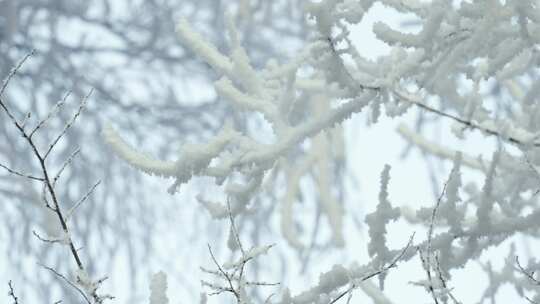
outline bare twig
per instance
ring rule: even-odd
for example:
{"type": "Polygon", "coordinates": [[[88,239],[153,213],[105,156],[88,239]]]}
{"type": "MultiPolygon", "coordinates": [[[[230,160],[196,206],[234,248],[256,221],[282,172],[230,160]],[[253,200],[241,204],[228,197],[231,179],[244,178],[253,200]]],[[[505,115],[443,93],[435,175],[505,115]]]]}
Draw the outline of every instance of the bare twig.
{"type": "MultiPolygon", "coordinates": [[[[444,185],[442,190],[438,198],[435,206],[432,211],[431,219],[429,228],[428,233],[428,237],[426,257],[424,258],[420,248],[418,248],[419,252],[419,255],[428,278],[428,288],[433,299],[435,304],[439,304],[438,299],[433,286],[433,278],[431,272],[432,263],[431,259],[432,251],[432,241],[433,233],[437,212],[440,206],[443,197],[446,190],[449,179],[444,185]]],[[[452,175],[450,174],[449,180],[452,175]]]]}
{"type": "Polygon", "coordinates": [[[247,255],[246,254],[239,237],[239,235],[236,229],[233,216],[231,210],[230,204],[230,200],[231,199],[227,198],[227,206],[230,223],[231,227],[231,231],[233,234],[236,242],[240,249],[243,256],[247,255]]]}
{"type": "MultiPolygon", "coordinates": [[[[0,89],[0,98],[1,98],[10,81],[13,77],[20,69],[23,65],[30,57],[34,55],[36,51],[35,52],[35,49],[30,52],[26,54],[10,72],[6,78],[3,82],[2,86],[0,89]]],[[[14,117],[9,114],[8,114],[12,120],[15,120],[14,117]]]]}
{"type": "Polygon", "coordinates": [[[93,93],[93,89],[91,89],[88,93],[88,94],[84,96],[77,111],[73,116],[71,120],[65,125],[63,130],[61,132],[50,145],[48,149],[45,153],[43,157],[45,160],[54,147],[58,142],[65,134],[68,130],[75,122],[76,120],[80,115],[82,111],[86,106],[88,99],[91,95],[93,93]]]}
{"type": "MultiPolygon", "coordinates": [[[[498,131],[486,128],[470,120],[467,120],[442,111],[434,108],[419,101],[414,100],[405,94],[396,89],[391,89],[391,93],[396,97],[429,112],[454,121],[461,124],[467,128],[474,129],[484,132],[489,135],[508,140],[510,142],[517,145],[525,145],[529,143],[524,142],[518,138],[511,136],[504,136],[498,131]]],[[[342,69],[344,70],[352,84],[359,87],[363,90],[371,90],[380,93],[381,91],[389,89],[379,86],[372,86],[359,83],[350,73],[345,66],[338,50],[336,50],[334,41],[329,37],[325,38],[329,43],[332,54],[338,59],[342,69]]],[[[540,142],[533,142],[532,145],[536,147],[540,147],[540,142]]]]}
{"type": "Polygon", "coordinates": [[[41,193],[41,197],[46,207],[52,211],[52,212],[56,213],[56,211],[54,207],[50,204],[48,199],[47,198],[47,188],[44,182],[43,185],[41,193]]]}
{"type": "Polygon", "coordinates": [[[69,96],[71,95],[71,91],[68,91],[61,100],[57,102],[49,112],[46,117],[39,122],[29,134],[29,137],[32,137],[35,133],[36,132],[48,122],[52,116],[56,115],[60,109],[64,104],[69,96]]]}
{"type": "Polygon", "coordinates": [[[7,166],[0,163],[0,167],[3,168],[11,174],[13,174],[22,177],[38,181],[43,181],[43,178],[23,173],[12,169],[7,166]]]}
{"type": "Polygon", "coordinates": [[[427,253],[425,257],[420,247],[417,248],[422,265],[426,273],[428,280],[427,286],[425,286],[428,290],[435,304],[439,304],[438,297],[435,291],[433,280],[431,272],[431,267],[429,255],[429,251],[427,251],[427,253]]]}
{"type": "MultiPolygon", "coordinates": [[[[252,286],[277,286],[281,284],[279,283],[257,282],[249,281],[245,281],[245,285],[252,286]]],[[[203,267],[200,267],[201,271],[221,278],[226,279],[222,272],[208,269],[203,267]]],[[[229,275],[232,281],[233,280],[238,281],[240,277],[237,275],[229,275]]]]}
{"type": "Polygon", "coordinates": [[[68,158],[63,164],[61,168],[56,175],[53,180],[53,185],[55,185],[58,180],[65,169],[68,165],[70,165],[73,160],[79,153],[80,152],[80,148],[77,148],[68,158]]]}
{"type": "Polygon", "coordinates": [[[100,180],[96,182],[87,192],[78,202],[74,204],[72,208],[69,209],[66,215],[66,218],[69,222],[69,220],[80,205],[85,202],[94,191],[101,182],[100,180]]]}
{"type": "Polygon", "coordinates": [[[519,261],[519,257],[517,256],[515,257],[516,263],[516,264],[521,273],[522,273],[528,277],[534,284],[539,285],[540,285],[540,281],[534,277],[535,272],[533,271],[529,272],[526,270],[524,268],[520,263],[519,261]]]}
{"type": "Polygon", "coordinates": [[[533,304],[537,304],[539,303],[533,300],[527,296],[524,295],[523,297],[530,303],[533,304]]]}
{"type": "Polygon", "coordinates": [[[66,244],[66,239],[64,238],[51,239],[45,238],[41,236],[34,230],[32,232],[34,236],[40,240],[41,241],[47,243],[56,244],[54,243],[66,244]]]}
{"type": "Polygon", "coordinates": [[[21,121],[21,126],[24,128],[26,124],[30,119],[31,115],[31,112],[28,112],[25,116],[22,122],[21,121]]]}
{"type": "Polygon", "coordinates": [[[79,288],[76,284],[72,282],[63,275],[55,270],[55,269],[42,264],[37,263],[39,264],[38,265],[48,270],[58,277],[65,281],[66,283],[72,287],[84,298],[87,303],[92,304],[90,300],[85,294],[83,290],[79,288]]]}
{"type": "MultiPolygon", "coordinates": [[[[243,298],[245,286],[275,286],[280,284],[278,283],[259,282],[249,281],[245,281],[244,274],[246,264],[255,257],[252,251],[261,248],[253,248],[249,251],[245,251],[240,239],[238,231],[234,222],[234,218],[231,211],[229,198],[227,200],[228,216],[229,214],[231,236],[239,247],[241,252],[241,256],[239,260],[228,265],[223,266],[217,262],[210,245],[208,245],[209,251],[213,261],[217,268],[217,270],[211,270],[201,267],[202,271],[222,279],[226,280],[228,287],[221,286],[205,281],[201,281],[202,285],[208,287],[214,291],[208,294],[210,295],[216,295],[225,292],[229,292],[233,294],[239,304],[245,302],[243,298]],[[228,272],[224,269],[229,269],[232,268],[231,272],[228,272]]],[[[273,246],[268,246],[263,250],[267,250],[273,246]]]]}
{"type": "Polygon", "coordinates": [[[537,279],[533,276],[535,275],[535,271],[528,271],[520,264],[518,255],[515,258],[516,264],[518,267],[519,271],[527,277],[530,281],[536,285],[540,285],[540,280],[537,279]]]}
{"type": "Polygon", "coordinates": [[[264,302],[266,304],[270,303],[271,298],[276,294],[273,293],[269,295],[264,302]]]}
{"type": "Polygon", "coordinates": [[[440,263],[438,255],[435,255],[437,270],[438,277],[443,287],[447,292],[448,296],[451,298],[454,303],[455,304],[461,304],[461,302],[457,300],[451,291],[448,287],[446,280],[443,276],[442,271],[440,267],[440,263]]]}
{"type": "MultiPolygon", "coordinates": [[[[461,124],[468,128],[478,130],[484,132],[489,135],[497,137],[501,139],[505,139],[514,144],[519,145],[526,145],[527,143],[523,142],[519,139],[515,137],[511,136],[504,136],[499,132],[495,130],[488,129],[479,125],[472,121],[463,119],[461,118],[436,109],[425,104],[411,99],[404,94],[394,89],[394,95],[414,105],[427,111],[452,120],[461,124]]],[[[540,147],[540,142],[535,142],[531,144],[536,147],[540,147]]]]}
{"type": "MultiPolygon", "coordinates": [[[[534,166],[530,160],[526,152],[525,151],[524,155],[526,162],[531,170],[535,175],[536,179],[540,182],[540,174],[536,168],[534,166]]],[[[538,188],[533,195],[533,197],[540,193],[540,188],[538,188]]]]}
{"type": "MultiPolygon", "coordinates": [[[[432,211],[430,223],[428,231],[426,250],[425,255],[422,251],[421,247],[417,248],[422,265],[426,273],[428,281],[426,288],[427,288],[435,304],[439,304],[438,296],[436,292],[436,288],[434,286],[434,277],[432,273],[432,269],[434,264],[432,260],[433,252],[433,233],[438,210],[439,210],[443,197],[446,192],[447,187],[454,174],[454,168],[450,173],[446,182],[444,183],[443,188],[432,211]]],[[[443,277],[438,257],[435,253],[436,270],[434,269],[438,279],[445,291],[455,303],[459,303],[455,298],[448,290],[446,282],[443,277]]]]}
{"type": "Polygon", "coordinates": [[[85,201],[99,183],[96,183],[84,197],[78,202],[74,206],[66,218],[61,205],[55,187],[59,176],[66,166],[70,164],[72,159],[78,153],[78,149],[71,155],[54,178],[50,174],[50,170],[47,164],[47,158],[58,141],[65,135],[67,131],[74,123],[85,107],[92,90],[82,99],[80,106],[69,122],[67,122],[62,131],[53,141],[44,153],[36,144],[32,136],[38,130],[54,115],[64,102],[68,95],[61,101],[55,107],[30,133],[23,128],[27,118],[21,123],[16,119],[11,110],[1,96],[6,87],[13,76],[20,68],[24,62],[32,53],[24,58],[12,71],[5,81],[0,92],[0,108],[6,114],[32,151],[34,157],[38,162],[42,177],[29,176],[3,166],[2,167],[12,174],[39,181],[43,184],[43,190],[42,197],[45,203],[45,206],[54,212],[62,229],[63,239],[53,240],[43,238],[34,231],[34,235],[43,242],[54,243],[60,242],[68,245],[72,257],[78,269],[84,276],[84,280],[77,281],[84,289],[80,288],[53,269],[42,265],[45,268],[51,271],[68,282],[72,286],[78,290],[88,303],[91,303],[88,297],[91,297],[95,303],[101,304],[104,300],[113,298],[108,295],[101,296],[97,294],[97,288],[103,280],[93,281],[88,278],[84,266],[71,236],[68,224],[69,217],[77,207],[85,201]]]}
{"type": "Polygon", "coordinates": [[[11,279],[8,283],[9,290],[8,292],[8,296],[10,296],[12,298],[13,302],[13,304],[19,304],[18,298],[15,293],[14,290],[11,279]]]}
{"type": "Polygon", "coordinates": [[[223,277],[227,280],[229,287],[228,289],[224,289],[224,291],[228,291],[234,294],[234,295],[238,300],[240,299],[240,295],[236,290],[233,285],[232,279],[228,273],[224,271],[220,264],[217,261],[214,255],[210,245],[208,243],[208,246],[209,252],[214,263],[223,277]]]}
{"type": "MultiPolygon", "coordinates": [[[[53,203],[52,207],[46,200],[46,205],[53,210],[56,214],[62,228],[65,234],[69,235],[69,229],[59,203],[56,192],[51,181],[46,163],[46,155],[52,150],[49,148],[46,154],[42,154],[33,140],[16,119],[7,105],[1,97],[3,91],[11,78],[28,58],[33,54],[33,52],[25,56],[22,60],[9,75],[0,91],[0,106],[8,116],[21,135],[30,147],[36,159],[38,160],[42,175],[41,180],[44,184],[46,190],[50,196],[53,203]]],[[[70,237],[68,239],[70,249],[73,257],[79,269],[84,269],[82,262],[70,237]]],[[[84,105],[85,101],[80,104],[84,105]]],[[[65,132],[61,132],[62,136],[65,132]]],[[[71,122],[75,121],[73,118],[71,122]]],[[[80,109],[79,111],[76,113],[80,113],[80,109]]],[[[74,115],[78,116],[79,114],[74,115]]]]}

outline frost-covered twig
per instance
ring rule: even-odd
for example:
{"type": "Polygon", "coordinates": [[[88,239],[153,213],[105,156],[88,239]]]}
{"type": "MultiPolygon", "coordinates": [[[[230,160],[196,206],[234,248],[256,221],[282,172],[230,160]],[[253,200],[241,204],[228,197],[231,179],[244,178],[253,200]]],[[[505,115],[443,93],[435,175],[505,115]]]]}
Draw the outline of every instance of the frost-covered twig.
{"type": "Polygon", "coordinates": [[[518,255],[515,258],[515,262],[520,272],[523,274],[533,283],[540,286],[540,280],[534,277],[535,273],[535,271],[528,271],[520,264],[518,255]]]}
{"type": "MultiPolygon", "coordinates": [[[[48,168],[45,161],[45,158],[39,150],[33,140],[16,119],[7,105],[2,99],[0,94],[0,105],[4,111],[9,117],[16,128],[25,140],[32,150],[35,157],[39,162],[41,173],[44,175],[41,178],[55,206],[53,206],[61,226],[65,233],[69,232],[66,222],[58,201],[55,189],[53,187],[52,182],[49,177],[48,168]]],[[[82,270],[83,265],[72,241],[69,241],[72,255],[78,267],[82,270]]],[[[5,82],[1,92],[7,87],[7,83],[21,66],[21,62],[5,82]]],[[[27,59],[29,55],[22,60],[23,62],[27,59]]]]}
{"type": "MultiPolygon", "coordinates": [[[[13,67],[8,75],[3,81],[2,85],[0,89],[0,97],[2,97],[11,80],[18,72],[29,58],[33,56],[36,52],[34,48],[33,50],[28,53],[19,61],[15,67],[13,67]]],[[[7,111],[7,108],[2,103],[1,107],[5,110],[12,121],[15,121],[15,119],[9,111],[7,111]]]]}
{"type": "Polygon", "coordinates": [[[203,284],[208,286],[212,288],[213,289],[218,291],[219,292],[215,294],[219,294],[221,292],[225,291],[233,293],[233,294],[239,303],[241,302],[240,298],[241,299],[239,291],[237,291],[233,284],[233,279],[221,266],[218,262],[214,255],[210,245],[208,243],[208,249],[212,260],[218,269],[220,274],[225,278],[228,284],[228,288],[220,288],[204,283],[203,284]]]}
{"type": "Polygon", "coordinates": [[[66,219],[69,220],[80,205],[81,205],[90,197],[97,187],[101,182],[102,181],[97,181],[86,193],[82,198],[78,201],[68,210],[66,215],[66,219]]]}
{"type": "Polygon", "coordinates": [[[454,121],[461,124],[466,128],[475,129],[496,137],[500,139],[509,141],[511,143],[522,146],[525,145],[532,145],[536,147],[540,147],[540,142],[530,142],[534,138],[530,136],[528,137],[519,137],[515,135],[509,134],[504,134],[500,131],[487,125],[481,125],[469,120],[464,119],[459,117],[434,108],[420,101],[418,97],[412,95],[398,90],[394,91],[395,96],[402,100],[410,103],[422,109],[437,115],[454,121]]]}
{"type": "MultiPolygon", "coordinates": [[[[457,152],[453,150],[448,147],[440,145],[436,143],[429,141],[409,128],[406,124],[400,123],[396,129],[398,133],[404,137],[404,139],[413,144],[421,150],[428,153],[439,157],[443,159],[453,159],[457,152]]],[[[467,155],[463,155],[462,163],[467,166],[471,168],[477,169],[482,171],[486,171],[489,166],[487,162],[479,158],[475,158],[467,155]]]]}
{"type": "Polygon", "coordinates": [[[38,181],[43,181],[43,178],[34,176],[35,175],[31,175],[17,171],[12,169],[7,166],[0,163],[0,167],[5,169],[8,173],[16,175],[22,177],[38,181]]]}
{"type": "Polygon", "coordinates": [[[37,264],[40,266],[48,270],[58,277],[64,281],[78,292],[85,300],[88,304],[93,304],[82,289],[75,283],[72,282],[62,274],[57,271],[53,268],[42,264],[37,264]]]}
{"type": "MultiPolygon", "coordinates": [[[[524,275],[525,275],[530,282],[537,286],[540,286],[540,281],[536,278],[534,277],[535,273],[534,271],[528,271],[520,264],[518,255],[515,258],[515,262],[517,266],[519,271],[524,275]]],[[[533,304],[537,304],[539,303],[524,295],[523,296],[529,303],[533,304]]]]}
{"type": "Polygon", "coordinates": [[[92,94],[93,93],[93,89],[91,89],[82,99],[80,103],[79,107],[75,114],[72,117],[70,121],[69,121],[65,124],[63,129],[56,137],[51,143],[46,151],[43,156],[44,159],[48,158],[47,157],[58,142],[72,126],[85,108],[89,98],[92,94]]]}
{"type": "MultiPolygon", "coordinates": [[[[422,265],[427,276],[427,282],[424,287],[428,290],[435,304],[439,304],[438,296],[435,290],[439,288],[435,286],[431,272],[431,262],[429,258],[429,252],[427,252],[425,257],[422,249],[418,247],[417,249],[422,265]]],[[[428,241],[428,247],[430,243],[428,241]]]]}
{"type": "Polygon", "coordinates": [[[446,292],[453,302],[455,304],[461,304],[461,302],[457,300],[457,299],[449,288],[447,284],[447,279],[445,279],[443,274],[442,271],[440,263],[439,255],[436,254],[435,257],[436,267],[436,271],[438,275],[438,278],[441,283],[443,288],[446,292]]]}
{"type": "Polygon", "coordinates": [[[65,103],[70,96],[72,92],[68,91],[61,100],[57,102],[49,112],[46,117],[39,122],[29,133],[29,137],[31,137],[41,128],[54,116],[55,116],[65,103]]]}
{"type": "Polygon", "coordinates": [[[463,118],[435,108],[425,103],[420,95],[414,95],[401,88],[396,85],[392,87],[385,86],[369,85],[358,82],[347,69],[341,58],[340,53],[335,48],[335,42],[331,38],[327,38],[333,56],[339,64],[341,72],[347,76],[344,85],[351,87],[356,86],[362,90],[370,90],[382,94],[386,91],[390,91],[393,96],[398,100],[406,102],[438,116],[449,119],[460,124],[465,128],[480,130],[486,134],[494,136],[520,146],[529,145],[540,147],[540,142],[532,142],[536,137],[531,134],[527,134],[522,130],[505,130],[504,133],[497,129],[495,125],[489,124],[479,124],[468,118],[463,118]]]}
{"type": "Polygon", "coordinates": [[[241,260],[235,263],[222,265],[218,262],[212,250],[210,244],[208,247],[211,258],[218,270],[211,270],[201,267],[201,270],[207,273],[215,276],[226,281],[227,286],[225,287],[214,284],[204,280],[200,281],[202,285],[208,287],[213,291],[208,295],[218,295],[224,292],[232,293],[238,304],[246,303],[245,286],[276,286],[280,283],[257,282],[255,281],[247,281],[244,277],[245,266],[248,261],[256,257],[256,255],[252,253],[253,249],[249,251],[244,255],[242,256],[241,260]],[[233,271],[228,272],[228,268],[233,271]]]}
{"type": "Polygon", "coordinates": [[[441,205],[442,199],[446,192],[447,187],[451,181],[459,167],[462,158],[458,155],[458,161],[449,175],[448,180],[444,183],[443,188],[432,210],[430,222],[427,237],[427,244],[426,248],[417,247],[422,266],[427,276],[427,280],[426,287],[430,294],[435,304],[439,304],[439,299],[440,295],[438,294],[439,290],[447,291],[446,282],[443,278],[438,257],[436,253],[433,252],[433,234],[438,211],[441,205]],[[435,255],[435,261],[431,260],[433,255],[435,255]],[[433,269],[437,276],[435,277],[432,273],[433,269]],[[438,280],[438,285],[435,284],[435,280],[438,280]],[[425,253],[422,251],[425,250],[425,253]]]}
{"type": "Polygon", "coordinates": [[[354,279],[350,287],[341,293],[328,304],[332,304],[335,303],[346,295],[350,294],[353,290],[357,288],[359,283],[363,282],[374,277],[384,274],[392,268],[396,267],[398,262],[401,260],[409,248],[412,246],[414,238],[414,232],[409,239],[408,243],[406,245],[398,255],[388,264],[384,266],[380,269],[367,275],[362,276],[358,279],[354,279]]]}
{"type": "MultiPolygon", "coordinates": [[[[527,164],[531,170],[534,174],[536,178],[540,185],[540,174],[536,168],[534,167],[529,158],[527,154],[528,153],[524,153],[524,156],[527,164]]],[[[536,196],[539,192],[540,194],[540,186],[533,194],[533,196],[536,196]]]]}
{"type": "Polygon", "coordinates": [[[227,202],[230,225],[231,237],[232,241],[236,243],[235,246],[240,249],[241,256],[237,261],[229,263],[221,264],[218,262],[214,254],[210,245],[208,243],[208,249],[213,262],[217,269],[218,270],[211,270],[201,267],[201,270],[206,273],[210,274],[226,282],[226,287],[222,286],[203,280],[200,283],[214,291],[208,295],[218,295],[225,292],[232,293],[238,304],[247,303],[245,287],[250,286],[275,286],[280,284],[278,283],[274,283],[250,281],[245,279],[245,267],[248,262],[267,252],[273,245],[258,247],[254,247],[246,251],[240,240],[240,236],[236,227],[228,200],[227,202]]]}
{"type": "Polygon", "coordinates": [[[53,238],[49,238],[43,237],[33,230],[32,233],[36,238],[43,242],[48,243],[54,244],[56,243],[65,245],[69,245],[67,238],[68,235],[64,235],[63,237],[53,238]]]}
{"type": "Polygon", "coordinates": [[[80,148],[76,148],[72,153],[64,162],[62,166],[58,172],[55,176],[53,180],[53,184],[54,186],[59,179],[66,168],[71,164],[75,157],[79,154],[80,150],[80,148]]]}
{"type": "MultiPolygon", "coordinates": [[[[4,83],[0,92],[0,107],[8,117],[31,151],[33,156],[38,163],[41,176],[38,177],[22,174],[5,166],[1,166],[12,174],[25,177],[42,183],[43,191],[43,197],[46,207],[55,213],[63,235],[60,239],[53,239],[43,238],[34,231],[34,235],[42,241],[49,243],[62,243],[67,245],[69,249],[70,255],[74,261],[78,272],[86,274],[84,265],[77,249],[71,236],[68,220],[68,216],[64,212],[64,208],[60,202],[55,183],[59,175],[71,161],[73,154],[60,170],[59,174],[53,177],[51,174],[47,159],[54,147],[66,133],[68,129],[72,126],[85,107],[92,90],[84,97],[77,111],[65,125],[62,130],[44,151],[38,146],[33,137],[44,125],[56,111],[56,109],[49,113],[45,119],[39,122],[30,132],[25,129],[26,117],[22,123],[15,118],[14,114],[8,105],[4,100],[2,94],[6,88],[10,80],[22,66],[25,60],[30,57],[33,53],[29,53],[12,71],[4,83]],[[50,198],[51,202],[46,198],[50,198]]],[[[81,292],[88,303],[97,304],[101,304],[104,300],[112,298],[108,295],[102,296],[97,294],[97,287],[102,282],[99,280],[95,282],[90,280],[84,281],[78,279],[78,283],[84,290],[87,294],[81,292]],[[88,285],[96,286],[96,288],[90,289],[84,287],[88,285]],[[91,298],[93,302],[88,299],[91,298]]],[[[63,278],[65,278],[52,268],[43,266],[63,278]]],[[[70,283],[73,287],[76,284],[70,283]]],[[[94,186],[89,193],[96,187],[94,186]]],[[[76,207],[81,204],[75,204],[76,207]]],[[[88,276],[82,275],[77,277],[88,276]]],[[[59,104],[63,104],[62,100],[59,104]]],[[[87,198],[86,195],[83,200],[87,198]]]]}

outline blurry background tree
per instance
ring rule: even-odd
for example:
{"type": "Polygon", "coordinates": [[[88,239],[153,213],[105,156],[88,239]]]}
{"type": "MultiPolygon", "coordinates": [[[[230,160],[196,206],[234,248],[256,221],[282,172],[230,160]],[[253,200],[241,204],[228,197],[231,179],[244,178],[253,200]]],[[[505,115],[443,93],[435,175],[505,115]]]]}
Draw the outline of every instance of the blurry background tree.
{"type": "MultiPolygon", "coordinates": [[[[156,222],[175,223],[179,202],[174,197],[154,195],[152,188],[139,187],[142,179],[104,150],[100,134],[104,119],[113,119],[118,126],[130,131],[133,141],[164,158],[178,148],[170,144],[178,135],[195,140],[204,140],[221,125],[225,116],[237,115],[218,99],[205,83],[214,77],[205,65],[190,51],[183,49],[174,27],[181,16],[187,17],[220,48],[226,49],[223,27],[223,10],[237,7],[235,18],[243,29],[243,42],[249,45],[256,62],[263,63],[269,58],[280,58],[305,39],[304,17],[297,1],[184,1],[111,1],[40,1],[0,0],[0,75],[6,76],[19,60],[33,49],[37,52],[10,84],[4,97],[19,115],[32,111],[31,122],[44,115],[68,92],[72,92],[66,106],[69,110],[77,106],[76,102],[93,87],[94,94],[83,116],[83,122],[74,126],[62,141],[57,165],[76,148],[82,148],[80,157],[66,174],[64,191],[60,193],[62,201],[73,201],[98,179],[104,180],[75,223],[73,234],[85,245],[83,252],[90,260],[91,272],[103,273],[114,265],[120,255],[124,271],[128,271],[120,282],[131,284],[147,282],[145,267],[152,251],[152,235],[156,234],[156,222]],[[153,129],[163,137],[147,140],[145,133],[153,129]]],[[[65,252],[35,241],[31,230],[44,231],[54,237],[57,224],[41,206],[40,189],[5,172],[0,172],[0,195],[3,205],[0,215],[0,278],[4,281],[11,277],[20,293],[42,300],[61,298],[74,304],[71,290],[45,271],[37,271],[33,265],[39,261],[64,272],[67,268],[65,252]],[[60,297],[57,287],[64,288],[60,297]]],[[[0,161],[12,167],[27,169],[33,164],[31,155],[8,120],[0,118],[0,161]]],[[[211,228],[197,216],[188,216],[193,219],[192,228],[178,233],[185,238],[196,239],[211,228]]],[[[57,134],[70,111],[60,111],[60,120],[43,129],[42,139],[45,143],[57,134]]],[[[215,229],[214,237],[219,237],[219,231],[215,229]]]]}

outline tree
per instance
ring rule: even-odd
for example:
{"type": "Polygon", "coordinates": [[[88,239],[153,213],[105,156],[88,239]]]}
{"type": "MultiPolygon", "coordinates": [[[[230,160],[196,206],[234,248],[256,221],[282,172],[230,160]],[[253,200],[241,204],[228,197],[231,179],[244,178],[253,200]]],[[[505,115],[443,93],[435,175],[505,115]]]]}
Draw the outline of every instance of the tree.
{"type": "MultiPolygon", "coordinates": [[[[57,169],[74,151],[78,151],[75,160],[63,174],[64,178],[58,190],[59,199],[68,206],[78,200],[90,186],[101,180],[95,192],[81,208],[72,227],[73,233],[85,248],[83,255],[91,261],[88,266],[91,273],[105,273],[115,265],[116,256],[121,252],[129,274],[121,281],[130,283],[132,287],[147,281],[148,256],[155,256],[151,245],[157,222],[173,222],[177,208],[173,198],[163,198],[159,209],[150,202],[155,198],[146,180],[146,187],[139,187],[144,180],[118,161],[106,149],[100,136],[103,121],[114,118],[115,125],[130,130],[133,142],[157,148],[151,152],[164,156],[171,154],[176,148],[165,144],[180,134],[194,138],[205,138],[215,130],[230,110],[212,94],[197,94],[197,84],[205,81],[207,68],[190,51],[183,48],[175,31],[175,25],[180,15],[196,23],[199,30],[204,30],[219,47],[225,48],[224,33],[220,29],[223,23],[222,9],[230,1],[121,1],[36,1],[0,0],[0,74],[3,80],[22,57],[34,50],[34,54],[17,73],[1,95],[18,119],[31,112],[28,124],[32,125],[43,119],[59,100],[65,100],[62,107],[36,137],[40,144],[46,144],[55,138],[77,107],[76,101],[81,99],[93,88],[93,93],[82,116],[82,123],[74,124],[55,148],[57,152],[49,159],[52,170],[57,169]],[[162,142],[144,142],[144,132],[150,126],[159,126],[162,142]]],[[[14,286],[28,301],[33,298],[56,300],[59,296],[67,302],[76,302],[80,297],[48,271],[36,271],[35,263],[39,262],[65,273],[70,269],[63,251],[38,243],[31,231],[54,237],[59,231],[55,218],[48,213],[41,200],[41,188],[1,170],[0,175],[0,199],[6,202],[0,213],[0,270],[0,280],[13,279],[14,286]]],[[[266,3],[262,1],[253,1],[243,7],[258,15],[249,19],[236,16],[247,29],[245,43],[252,46],[258,60],[282,56],[280,49],[270,44],[271,40],[258,38],[252,30],[256,28],[271,37],[278,35],[288,42],[302,41],[305,34],[298,20],[302,18],[296,3],[266,3]],[[275,24],[270,20],[280,20],[281,24],[275,24]]],[[[10,121],[1,114],[0,123],[0,164],[27,172],[35,170],[34,156],[10,121]]],[[[209,226],[201,221],[192,223],[205,232],[209,226]]],[[[133,302],[141,295],[130,293],[133,302]]],[[[186,231],[186,235],[195,236],[194,231],[186,231]]]]}
{"type": "MultiPolygon", "coordinates": [[[[423,278],[408,275],[407,280],[423,288],[433,303],[463,303],[479,300],[460,291],[461,284],[452,279],[461,272],[471,272],[473,262],[480,262],[488,278],[480,301],[495,300],[502,284],[511,284],[518,295],[532,302],[540,302],[534,270],[538,264],[531,258],[526,265],[519,263],[518,256],[526,255],[522,249],[509,243],[537,244],[540,212],[537,207],[539,173],[537,92],[539,84],[536,68],[540,27],[539,2],[533,0],[429,1],[309,1],[304,7],[310,38],[289,57],[259,62],[250,59],[253,51],[242,42],[246,35],[238,29],[232,14],[224,22],[229,44],[228,51],[215,46],[186,19],[180,19],[177,29],[181,42],[213,69],[214,87],[220,102],[230,104],[231,115],[225,116],[219,129],[208,139],[194,143],[186,139],[174,160],[163,160],[140,151],[122,137],[122,126],[108,123],[103,129],[104,138],[117,156],[144,173],[174,180],[168,192],[182,194],[197,177],[210,178],[216,186],[196,196],[201,205],[214,219],[228,219],[229,233],[228,248],[234,252],[228,265],[221,265],[210,246],[209,255],[217,270],[202,269],[226,284],[202,281],[213,293],[231,292],[238,303],[261,301],[285,303],[333,303],[346,300],[359,288],[376,303],[390,303],[385,290],[395,291],[384,283],[403,267],[417,262],[423,278]],[[351,116],[368,111],[370,123],[376,123],[383,115],[395,119],[416,114],[415,131],[401,123],[397,131],[407,140],[407,150],[418,148],[430,163],[434,157],[443,162],[453,162],[444,179],[433,169],[435,200],[428,206],[409,210],[391,197],[391,166],[381,168],[379,201],[363,219],[369,235],[367,250],[370,259],[351,266],[338,264],[320,274],[319,280],[299,290],[289,290],[283,281],[276,297],[268,298],[257,292],[266,279],[251,292],[243,275],[248,262],[267,252],[270,244],[284,238],[307,272],[313,269],[314,260],[342,247],[350,251],[347,218],[358,216],[352,197],[345,193],[345,158],[342,126],[351,116]],[[414,16],[412,32],[405,32],[380,21],[373,25],[374,35],[392,47],[389,55],[382,54],[374,61],[365,58],[351,37],[352,25],[361,24],[367,14],[381,4],[402,13],[414,16]],[[463,140],[480,134],[480,140],[494,139],[494,148],[488,161],[425,137],[437,125],[451,131],[445,133],[463,140]],[[392,226],[406,224],[407,230],[416,230],[415,237],[396,246],[389,239],[392,226]],[[488,256],[491,248],[509,255],[500,271],[494,270],[488,256]],[[247,251],[241,241],[249,234],[255,246],[247,251]],[[313,210],[298,208],[298,201],[315,205],[313,210]],[[314,224],[307,224],[305,210],[314,217],[314,224]],[[369,279],[378,278],[377,287],[369,279]],[[480,173],[480,179],[468,177],[480,173]]],[[[165,275],[160,273],[151,280],[151,304],[167,303],[165,275]]],[[[256,280],[269,273],[261,264],[253,264],[256,280]]],[[[150,131],[148,137],[160,137],[150,131]]]]}

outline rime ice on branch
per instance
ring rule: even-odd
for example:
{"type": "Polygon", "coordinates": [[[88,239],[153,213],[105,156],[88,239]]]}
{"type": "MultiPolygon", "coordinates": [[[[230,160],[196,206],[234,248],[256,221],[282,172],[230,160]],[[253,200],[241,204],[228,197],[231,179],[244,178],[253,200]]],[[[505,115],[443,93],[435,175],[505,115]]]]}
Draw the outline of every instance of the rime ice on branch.
{"type": "MultiPolygon", "coordinates": [[[[332,159],[332,154],[340,156],[340,134],[335,135],[332,129],[355,112],[360,111],[374,94],[370,92],[361,95],[340,106],[332,106],[330,96],[323,93],[324,79],[316,76],[305,78],[297,77],[298,69],[311,64],[313,52],[325,52],[330,55],[330,48],[326,42],[316,41],[306,47],[299,56],[284,64],[270,63],[265,68],[258,70],[253,67],[238,40],[232,39],[231,54],[227,56],[220,53],[200,35],[194,31],[186,21],[181,21],[178,27],[178,32],[189,47],[196,52],[222,75],[215,85],[217,93],[231,104],[236,110],[260,113],[271,126],[275,140],[270,144],[261,142],[228,124],[208,144],[194,145],[185,144],[176,161],[159,161],[137,151],[123,140],[112,127],[106,126],[103,133],[106,140],[117,154],[133,166],[146,173],[176,179],[169,191],[175,192],[179,186],[195,176],[207,176],[214,177],[218,185],[226,181],[225,192],[231,199],[231,211],[235,215],[245,211],[252,196],[261,186],[264,175],[275,167],[280,160],[287,157],[289,152],[305,140],[314,137],[314,149],[306,158],[306,165],[318,164],[316,181],[322,186],[321,199],[323,214],[327,217],[333,232],[333,239],[338,244],[343,244],[342,227],[342,208],[328,185],[331,181],[332,173],[324,161],[332,159]],[[293,122],[288,118],[298,99],[298,94],[305,94],[316,101],[313,106],[318,109],[312,111],[314,115],[299,123],[293,122]],[[240,173],[245,183],[236,182],[229,178],[236,173],[240,173]],[[333,150],[327,145],[331,143],[337,145],[333,150]]],[[[293,217],[291,208],[293,197],[289,194],[285,199],[281,217],[283,233],[292,245],[302,247],[292,226],[293,217]]],[[[205,201],[202,197],[200,199],[214,217],[222,218],[227,215],[224,205],[205,201]]],[[[304,175],[306,170],[301,166],[289,176],[292,180],[289,191],[294,192],[294,174],[304,175]]],[[[236,29],[231,23],[228,30],[231,36],[237,37],[236,29]]],[[[334,87],[335,94],[342,94],[341,89],[334,87]]]]}

